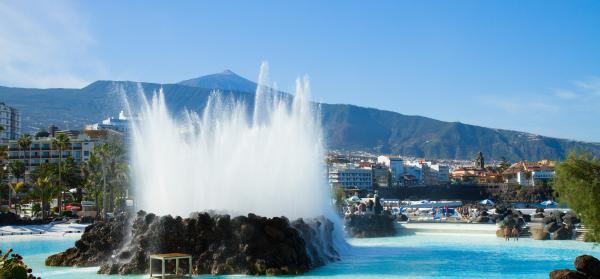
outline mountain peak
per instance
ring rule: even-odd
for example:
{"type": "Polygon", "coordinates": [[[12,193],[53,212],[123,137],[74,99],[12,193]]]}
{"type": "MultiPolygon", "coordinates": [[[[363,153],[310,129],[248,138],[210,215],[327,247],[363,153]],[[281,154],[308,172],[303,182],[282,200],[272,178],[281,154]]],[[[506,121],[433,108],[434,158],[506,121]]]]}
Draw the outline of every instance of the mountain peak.
{"type": "Polygon", "coordinates": [[[236,74],[232,70],[227,69],[220,73],[212,74],[179,82],[178,84],[194,87],[199,87],[208,89],[230,91],[255,92],[256,88],[256,83],[236,74]]]}
{"type": "Polygon", "coordinates": [[[233,75],[238,76],[237,74],[232,71],[228,69],[225,70],[219,74],[228,75],[233,75]]]}

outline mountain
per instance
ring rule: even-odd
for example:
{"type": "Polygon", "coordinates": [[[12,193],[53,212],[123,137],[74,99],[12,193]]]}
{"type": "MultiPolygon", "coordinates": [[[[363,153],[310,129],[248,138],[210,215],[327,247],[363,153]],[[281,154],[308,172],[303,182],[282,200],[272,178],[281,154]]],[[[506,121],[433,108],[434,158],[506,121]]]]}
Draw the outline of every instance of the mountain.
{"type": "Polygon", "coordinates": [[[522,160],[562,159],[572,150],[587,150],[600,156],[600,144],[545,137],[528,133],[506,130],[494,129],[454,122],[446,122],[419,116],[410,116],[392,112],[350,105],[335,105],[323,104],[323,123],[328,142],[331,146],[342,149],[355,150],[365,150],[380,153],[391,153],[431,158],[468,159],[474,159],[478,151],[482,151],[487,158],[498,160],[504,158],[511,161],[522,160]]]}
{"type": "MultiPolygon", "coordinates": [[[[328,147],[334,149],[370,151],[380,153],[391,153],[432,158],[463,159],[472,159],[478,151],[482,151],[488,159],[529,160],[552,159],[563,159],[570,150],[588,150],[600,156],[600,144],[545,137],[517,131],[494,129],[454,122],[446,122],[419,116],[410,116],[394,112],[343,104],[320,104],[324,133],[328,147]]],[[[198,111],[203,108],[213,90],[220,89],[222,97],[242,100],[247,104],[253,104],[255,83],[237,75],[229,70],[221,73],[188,80],[175,84],[165,84],[125,81],[97,81],[81,89],[37,89],[0,87],[0,101],[20,109],[22,116],[22,126],[24,131],[33,131],[51,124],[55,124],[62,128],[79,129],[86,124],[96,123],[109,116],[115,116],[125,108],[125,99],[131,104],[139,103],[139,92],[143,92],[149,98],[162,87],[167,105],[172,112],[179,112],[185,109],[198,111]]]]}
{"type": "Polygon", "coordinates": [[[188,86],[213,89],[218,89],[222,91],[232,91],[251,92],[255,92],[257,84],[247,79],[240,76],[229,70],[224,70],[226,71],[220,73],[208,75],[197,78],[182,81],[177,84],[188,86]]]}

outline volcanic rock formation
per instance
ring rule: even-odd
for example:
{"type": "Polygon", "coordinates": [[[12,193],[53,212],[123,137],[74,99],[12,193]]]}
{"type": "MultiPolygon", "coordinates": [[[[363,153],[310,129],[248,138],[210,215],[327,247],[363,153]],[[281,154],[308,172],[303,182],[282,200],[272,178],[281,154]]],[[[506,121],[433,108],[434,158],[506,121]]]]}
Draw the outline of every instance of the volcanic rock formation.
{"type": "Polygon", "coordinates": [[[345,230],[350,237],[366,238],[371,237],[381,237],[394,235],[396,232],[394,225],[395,219],[392,215],[386,214],[369,214],[363,215],[353,214],[345,217],[345,230]]]}
{"type": "Polygon", "coordinates": [[[550,273],[550,279],[600,279],[600,260],[592,256],[588,255],[579,255],[574,262],[575,270],[564,269],[560,270],[555,270],[550,273]]]}
{"type": "MultiPolygon", "coordinates": [[[[113,221],[96,223],[86,228],[82,238],[75,243],[75,247],[47,258],[46,265],[55,266],[101,266],[99,273],[106,274],[140,274],[149,272],[149,254],[179,252],[193,255],[192,274],[236,274],[259,275],[302,274],[310,269],[338,259],[338,254],[333,244],[334,223],[323,217],[307,220],[300,219],[290,222],[284,217],[265,218],[252,214],[232,218],[228,215],[198,213],[189,218],[173,217],[169,215],[160,217],[140,210],[130,226],[124,216],[119,217],[113,221]]],[[[188,271],[187,263],[181,262],[180,268],[188,271]]],[[[168,271],[175,267],[167,266],[168,271]]]]}

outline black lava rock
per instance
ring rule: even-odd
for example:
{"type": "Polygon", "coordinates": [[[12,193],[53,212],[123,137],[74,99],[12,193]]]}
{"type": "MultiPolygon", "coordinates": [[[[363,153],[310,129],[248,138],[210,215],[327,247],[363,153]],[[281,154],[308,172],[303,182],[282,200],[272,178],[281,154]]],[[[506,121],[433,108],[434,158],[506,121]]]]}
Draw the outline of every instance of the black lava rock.
{"type": "MultiPolygon", "coordinates": [[[[99,274],[141,274],[149,272],[149,254],[180,252],[192,255],[192,273],[217,275],[230,274],[263,275],[291,275],[300,274],[327,262],[337,260],[339,256],[333,244],[334,223],[324,217],[307,220],[299,219],[291,223],[284,217],[265,218],[252,214],[232,218],[228,215],[198,213],[189,218],[173,217],[169,215],[160,217],[140,211],[131,223],[122,217],[110,222],[98,222],[88,227],[80,240],[76,242],[76,246],[58,254],[48,257],[45,264],[56,266],[101,266],[99,274]]],[[[183,261],[179,263],[181,269],[188,270],[187,262],[183,261]]],[[[172,271],[175,267],[168,265],[166,271],[172,271]]]]}
{"type": "Polygon", "coordinates": [[[574,263],[575,268],[580,272],[584,273],[585,274],[591,278],[600,278],[600,260],[592,256],[588,255],[581,255],[576,258],[576,259],[574,263]]]}
{"type": "Polygon", "coordinates": [[[361,215],[356,215],[351,215],[345,217],[345,229],[348,235],[352,237],[362,238],[371,237],[381,237],[395,235],[396,231],[394,225],[395,218],[391,215],[387,214],[377,215],[373,214],[361,215]]]}

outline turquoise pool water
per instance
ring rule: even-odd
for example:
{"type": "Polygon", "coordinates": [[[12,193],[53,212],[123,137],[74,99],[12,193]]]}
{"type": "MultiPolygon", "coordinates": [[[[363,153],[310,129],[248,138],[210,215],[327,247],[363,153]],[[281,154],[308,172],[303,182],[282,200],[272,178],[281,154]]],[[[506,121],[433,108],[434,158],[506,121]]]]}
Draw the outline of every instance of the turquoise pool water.
{"type": "MultiPolygon", "coordinates": [[[[553,269],[572,268],[575,257],[585,253],[600,258],[600,246],[574,241],[536,241],[529,239],[508,242],[492,236],[469,235],[418,234],[416,235],[367,239],[349,239],[352,246],[343,260],[314,270],[300,277],[375,278],[543,278],[548,278],[548,273],[553,269]]],[[[0,249],[11,247],[24,256],[27,263],[33,268],[36,275],[45,278],[123,278],[116,276],[108,277],[94,274],[98,268],[67,268],[45,267],[44,260],[47,255],[72,247],[77,238],[70,236],[62,238],[41,238],[31,237],[24,240],[18,240],[7,238],[0,238],[0,249]]],[[[145,276],[128,276],[124,278],[148,278],[145,276]]]]}

